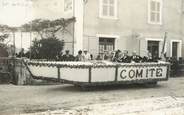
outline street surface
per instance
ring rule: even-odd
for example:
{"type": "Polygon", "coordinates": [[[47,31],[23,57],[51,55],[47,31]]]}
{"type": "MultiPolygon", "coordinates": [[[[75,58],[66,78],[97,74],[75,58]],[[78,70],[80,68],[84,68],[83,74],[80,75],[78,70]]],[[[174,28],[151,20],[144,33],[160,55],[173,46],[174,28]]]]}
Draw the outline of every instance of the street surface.
{"type": "MultiPolygon", "coordinates": [[[[31,86],[24,86],[4,85],[0,85],[0,115],[23,114],[28,113],[43,112],[47,111],[46,113],[53,111],[66,111],[64,113],[70,110],[75,110],[81,108],[85,109],[86,108],[95,108],[91,111],[95,111],[89,115],[93,115],[96,111],[99,115],[98,111],[104,110],[101,112],[111,109],[112,105],[117,107],[124,108],[128,106],[132,106],[132,111],[129,108],[128,112],[125,108],[124,110],[120,109],[113,109],[118,111],[123,110],[119,113],[127,114],[131,113],[131,115],[137,115],[137,111],[139,115],[142,113],[147,115],[147,112],[151,112],[155,114],[154,112],[163,112],[160,110],[169,111],[173,111],[172,115],[180,115],[184,114],[183,109],[184,111],[184,100],[183,102],[184,94],[184,77],[180,77],[176,78],[170,78],[169,81],[159,82],[157,86],[153,87],[148,87],[140,85],[126,85],[117,87],[101,87],[97,88],[97,90],[85,92],[71,85],[53,85],[31,86]],[[138,110],[133,108],[133,107],[138,106],[138,110]],[[142,101],[145,106],[141,106],[142,101]]],[[[161,113],[164,115],[168,115],[161,113]]]]}
{"type": "Polygon", "coordinates": [[[165,97],[149,98],[143,99],[131,100],[119,102],[102,104],[96,104],[78,107],[71,108],[68,110],[60,109],[62,110],[50,111],[36,113],[22,114],[23,115],[66,115],[184,115],[184,98],[178,98],[172,97],[168,96],[170,97],[165,97]]]}

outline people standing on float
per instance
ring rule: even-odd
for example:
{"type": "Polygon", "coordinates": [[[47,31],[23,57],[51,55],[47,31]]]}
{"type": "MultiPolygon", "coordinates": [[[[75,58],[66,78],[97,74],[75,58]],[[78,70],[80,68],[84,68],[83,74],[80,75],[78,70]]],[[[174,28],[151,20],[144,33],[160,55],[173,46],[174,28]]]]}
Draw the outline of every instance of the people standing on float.
{"type": "Polygon", "coordinates": [[[59,61],[59,54],[57,54],[55,58],[55,61],[59,61]]]}
{"type": "Polygon", "coordinates": [[[63,57],[62,52],[60,52],[56,55],[55,60],[58,61],[62,61],[62,55],[63,57]]]}
{"type": "Polygon", "coordinates": [[[109,51],[104,51],[103,60],[109,60],[110,61],[111,60],[110,57],[109,51]]]}
{"type": "Polygon", "coordinates": [[[124,50],[123,55],[122,59],[121,57],[121,62],[126,63],[130,63],[131,62],[131,58],[132,57],[128,56],[128,51],[126,50],[124,50]]]}
{"type": "Polygon", "coordinates": [[[62,57],[63,61],[74,61],[74,56],[69,53],[69,50],[66,50],[64,55],[62,57]]]}
{"type": "Polygon", "coordinates": [[[118,55],[117,62],[122,62],[122,60],[121,60],[124,55],[123,52],[119,52],[118,55]]]}
{"type": "Polygon", "coordinates": [[[84,57],[84,61],[88,61],[91,60],[91,56],[89,52],[88,54],[88,52],[85,48],[83,55],[84,57]]]}
{"type": "Polygon", "coordinates": [[[119,58],[121,54],[121,52],[122,51],[118,50],[115,52],[115,56],[114,54],[112,61],[117,62],[119,62],[119,58]]]}
{"type": "Polygon", "coordinates": [[[161,59],[159,56],[159,54],[157,50],[156,52],[155,50],[154,55],[152,55],[153,62],[159,62],[157,61],[161,59]]]}
{"type": "Polygon", "coordinates": [[[152,54],[148,51],[147,51],[146,55],[147,53],[147,55],[143,57],[141,62],[153,62],[152,54]]]}
{"type": "Polygon", "coordinates": [[[100,55],[99,53],[96,58],[96,60],[103,60],[100,55]]]}
{"type": "Polygon", "coordinates": [[[153,60],[151,52],[148,51],[148,55],[147,53],[148,57],[148,62],[153,62],[153,60]]]}
{"type": "Polygon", "coordinates": [[[84,56],[82,54],[82,50],[80,50],[79,49],[78,54],[75,59],[75,61],[84,61],[84,56]]]}
{"type": "Polygon", "coordinates": [[[62,50],[59,54],[59,61],[63,61],[63,53],[62,50]]]}
{"type": "Polygon", "coordinates": [[[137,63],[141,62],[142,58],[142,57],[136,54],[136,51],[133,51],[132,54],[131,58],[131,62],[136,63],[137,63]]]}
{"type": "Polygon", "coordinates": [[[110,61],[114,61],[115,55],[116,52],[114,51],[113,50],[110,54],[109,59],[110,57],[110,61]]]}

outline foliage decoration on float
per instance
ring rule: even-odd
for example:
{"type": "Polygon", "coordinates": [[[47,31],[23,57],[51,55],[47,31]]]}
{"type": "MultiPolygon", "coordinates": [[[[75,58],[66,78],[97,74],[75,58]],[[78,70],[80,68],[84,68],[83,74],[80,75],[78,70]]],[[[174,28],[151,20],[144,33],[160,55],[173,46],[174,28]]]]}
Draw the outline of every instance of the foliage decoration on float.
{"type": "Polygon", "coordinates": [[[106,63],[102,61],[96,62],[79,62],[81,63],[77,62],[60,62],[44,61],[27,61],[26,63],[29,65],[39,67],[43,67],[43,66],[47,67],[51,67],[66,68],[76,68],[80,69],[85,68],[91,68],[89,67],[96,68],[105,68],[122,67],[128,67],[126,68],[135,67],[139,67],[137,68],[144,67],[142,68],[147,67],[151,67],[149,66],[154,67],[167,66],[168,64],[167,62],[161,63],[154,63],[156,62],[149,63],[151,62],[143,63],[106,63]]]}

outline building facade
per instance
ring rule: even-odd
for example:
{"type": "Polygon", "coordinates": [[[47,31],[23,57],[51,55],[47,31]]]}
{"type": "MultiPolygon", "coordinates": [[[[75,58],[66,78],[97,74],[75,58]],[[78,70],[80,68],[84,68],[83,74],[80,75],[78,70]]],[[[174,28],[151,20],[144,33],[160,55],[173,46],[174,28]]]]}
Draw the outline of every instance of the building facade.
{"type": "MultiPolygon", "coordinates": [[[[184,19],[183,0],[139,0],[139,2],[136,0],[73,0],[73,8],[69,7],[70,9],[66,11],[65,10],[66,14],[71,13],[71,16],[75,16],[76,20],[74,28],[75,42],[75,55],[79,49],[86,49],[94,55],[102,54],[106,51],[111,51],[119,49],[122,50],[128,50],[130,55],[132,51],[135,51],[142,56],[146,54],[148,50],[154,55],[160,56],[162,50],[165,32],[167,32],[167,35],[165,51],[167,57],[184,57],[183,50],[183,34],[184,30],[183,23],[184,19]]],[[[64,0],[67,2],[70,0],[64,0]]],[[[67,6],[66,4],[63,5],[67,6]]]]}

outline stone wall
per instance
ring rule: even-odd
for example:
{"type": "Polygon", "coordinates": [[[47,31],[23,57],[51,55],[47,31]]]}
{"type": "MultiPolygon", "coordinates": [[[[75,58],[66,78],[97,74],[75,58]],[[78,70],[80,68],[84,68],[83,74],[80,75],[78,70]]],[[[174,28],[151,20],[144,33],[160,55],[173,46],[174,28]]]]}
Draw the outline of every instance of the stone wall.
{"type": "Polygon", "coordinates": [[[26,67],[25,62],[24,64],[23,60],[19,59],[7,58],[0,58],[0,83],[12,83],[18,85],[26,85],[31,84],[32,80],[32,78],[29,72],[26,67]]]}

